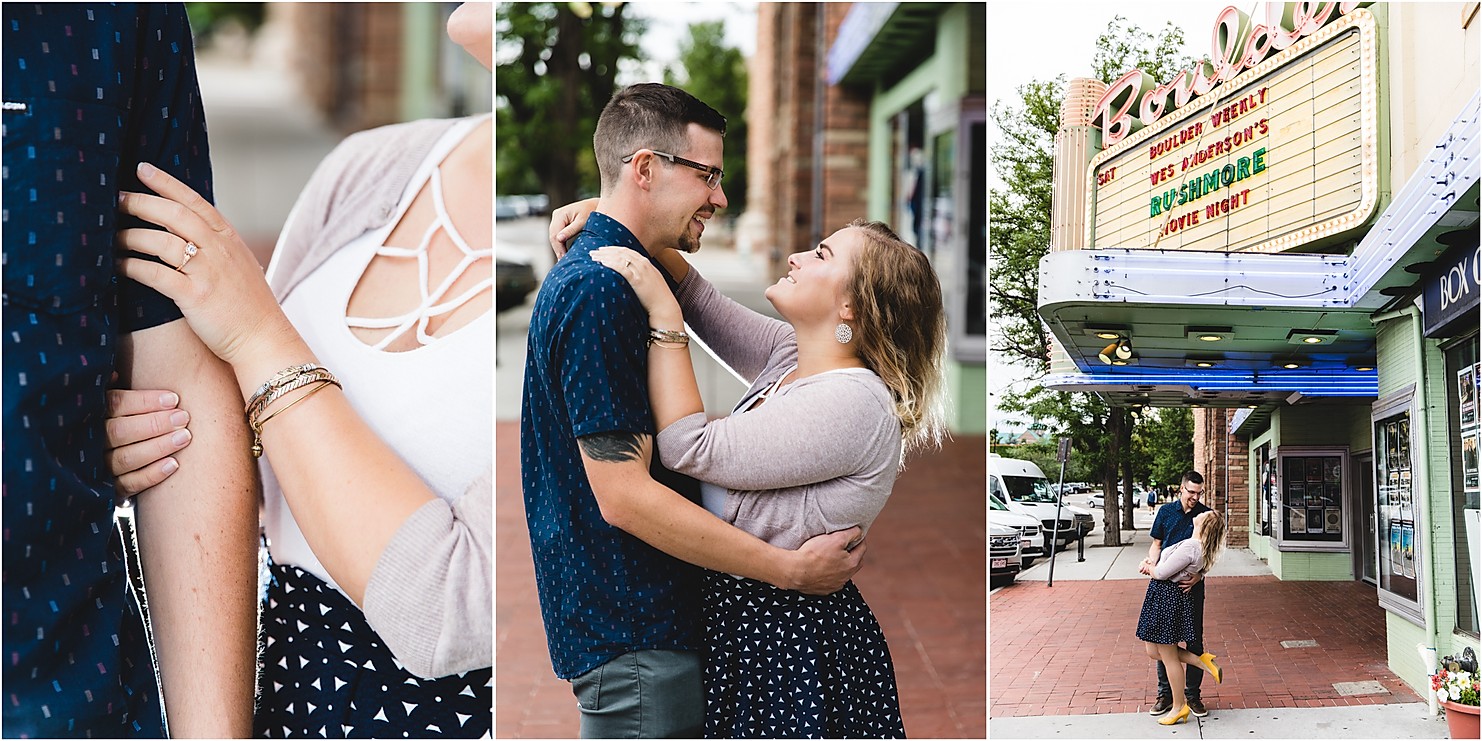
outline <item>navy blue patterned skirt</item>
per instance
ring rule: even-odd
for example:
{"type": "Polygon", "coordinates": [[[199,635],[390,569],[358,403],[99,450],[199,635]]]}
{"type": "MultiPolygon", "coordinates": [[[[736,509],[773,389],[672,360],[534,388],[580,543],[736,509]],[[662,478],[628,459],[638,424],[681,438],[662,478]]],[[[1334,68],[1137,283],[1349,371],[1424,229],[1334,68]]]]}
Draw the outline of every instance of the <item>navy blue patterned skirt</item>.
{"type": "Polygon", "coordinates": [[[1172,644],[1195,640],[1194,602],[1175,582],[1154,579],[1150,581],[1145,597],[1136,633],[1138,639],[1159,644],[1172,644]]]}
{"type": "Polygon", "coordinates": [[[263,648],[260,660],[260,691],[254,722],[254,736],[261,738],[315,737],[320,738],[476,738],[492,732],[492,667],[435,679],[420,678],[406,671],[366,621],[361,610],[338,590],[300,568],[273,564],[263,615],[263,648]]]}
{"type": "Polygon", "coordinates": [[[883,631],[852,581],[833,595],[813,596],[715,572],[706,572],[704,580],[706,729],[707,738],[904,738],[893,666],[883,631]]]}

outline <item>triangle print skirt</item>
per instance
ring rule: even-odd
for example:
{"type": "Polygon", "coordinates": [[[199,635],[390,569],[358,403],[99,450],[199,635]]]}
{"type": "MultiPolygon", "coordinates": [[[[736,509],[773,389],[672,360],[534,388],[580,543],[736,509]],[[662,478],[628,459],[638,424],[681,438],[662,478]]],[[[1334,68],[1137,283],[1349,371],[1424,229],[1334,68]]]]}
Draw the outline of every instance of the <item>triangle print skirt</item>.
{"type": "Polygon", "coordinates": [[[475,738],[489,735],[492,728],[492,667],[434,679],[417,677],[406,670],[367,623],[361,610],[339,590],[297,567],[273,564],[262,616],[263,646],[260,660],[259,695],[253,731],[258,738],[475,738]]]}
{"type": "Polygon", "coordinates": [[[706,572],[704,580],[706,735],[711,738],[904,738],[893,665],[883,631],[852,580],[831,596],[813,596],[722,573],[706,572]]]}

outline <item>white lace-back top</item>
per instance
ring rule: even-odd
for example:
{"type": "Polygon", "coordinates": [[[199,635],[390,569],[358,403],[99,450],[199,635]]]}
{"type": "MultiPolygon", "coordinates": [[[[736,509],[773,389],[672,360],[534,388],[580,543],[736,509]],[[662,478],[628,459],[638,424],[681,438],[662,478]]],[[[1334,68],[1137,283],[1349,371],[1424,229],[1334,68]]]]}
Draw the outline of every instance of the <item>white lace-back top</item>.
{"type": "MultiPolygon", "coordinates": [[[[407,186],[389,223],[351,241],[306,277],[282,304],[286,314],[323,364],[338,375],[350,404],[369,425],[439,496],[452,502],[492,467],[493,310],[441,338],[427,334],[428,322],[459,307],[492,284],[492,278],[457,296],[445,296],[449,288],[479,258],[492,256],[492,247],[474,250],[446,212],[438,165],[486,116],[456,124],[437,144],[407,186]],[[347,317],[348,300],[375,256],[417,260],[421,301],[412,311],[394,318],[347,317]],[[385,241],[424,186],[428,186],[437,215],[415,248],[385,247],[385,241]],[[439,229],[464,253],[460,265],[439,285],[430,285],[426,249],[439,229]],[[385,345],[414,330],[421,346],[402,352],[386,352],[385,345]],[[351,328],[395,328],[372,346],[355,336],[351,328]]],[[[275,563],[298,566],[331,584],[335,584],[306,543],[265,457],[261,465],[265,498],[264,524],[275,563]]],[[[489,238],[473,236],[471,241],[480,245],[489,238]]],[[[332,444],[326,443],[325,455],[333,455],[332,444]]]]}

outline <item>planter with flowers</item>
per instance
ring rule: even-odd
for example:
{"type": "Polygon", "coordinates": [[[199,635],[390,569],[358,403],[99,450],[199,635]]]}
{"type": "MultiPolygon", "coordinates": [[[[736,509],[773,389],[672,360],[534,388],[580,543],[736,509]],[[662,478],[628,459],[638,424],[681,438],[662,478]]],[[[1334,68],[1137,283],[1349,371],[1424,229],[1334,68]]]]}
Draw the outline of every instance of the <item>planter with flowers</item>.
{"type": "Polygon", "coordinates": [[[1466,648],[1459,657],[1449,656],[1443,658],[1438,671],[1432,678],[1432,686],[1440,703],[1446,710],[1446,717],[1450,736],[1454,739],[1479,739],[1479,682],[1476,656],[1471,648],[1466,648]]]}

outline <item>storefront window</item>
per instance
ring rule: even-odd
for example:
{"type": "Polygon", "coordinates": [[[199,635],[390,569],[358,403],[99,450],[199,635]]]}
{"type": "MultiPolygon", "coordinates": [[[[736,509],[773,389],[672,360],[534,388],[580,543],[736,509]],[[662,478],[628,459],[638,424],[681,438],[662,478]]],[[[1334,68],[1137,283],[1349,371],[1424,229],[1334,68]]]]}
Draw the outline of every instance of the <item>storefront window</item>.
{"type": "Polygon", "coordinates": [[[1272,536],[1273,514],[1277,511],[1276,504],[1278,492],[1276,466],[1276,462],[1271,455],[1271,445],[1262,445],[1258,450],[1259,498],[1257,513],[1260,536],[1272,536]]]}
{"type": "Polygon", "coordinates": [[[1347,450],[1343,448],[1283,448],[1278,455],[1280,520],[1273,516],[1272,530],[1280,532],[1280,549],[1285,550],[1347,550],[1347,537],[1345,512],[1347,472],[1347,450]]]}
{"type": "Polygon", "coordinates": [[[1416,531],[1420,510],[1413,484],[1414,467],[1411,440],[1412,425],[1411,408],[1412,388],[1393,400],[1376,404],[1373,434],[1377,508],[1379,579],[1381,604],[1406,617],[1423,622],[1423,614],[1419,611],[1421,575],[1417,572],[1422,563],[1416,531]]]}
{"type": "Polygon", "coordinates": [[[1453,381],[1448,392],[1450,442],[1453,477],[1452,488],[1454,551],[1456,573],[1457,629],[1477,636],[1479,627],[1475,596],[1478,592],[1478,575],[1476,567],[1482,549],[1479,545],[1479,494],[1482,490],[1479,480],[1479,445],[1482,441],[1482,414],[1479,409],[1482,365],[1478,363],[1479,351],[1478,335],[1474,334],[1445,348],[1447,378],[1453,381]]]}

